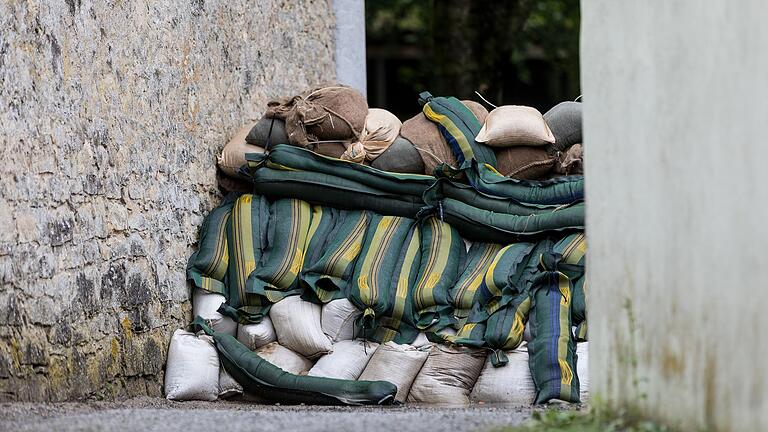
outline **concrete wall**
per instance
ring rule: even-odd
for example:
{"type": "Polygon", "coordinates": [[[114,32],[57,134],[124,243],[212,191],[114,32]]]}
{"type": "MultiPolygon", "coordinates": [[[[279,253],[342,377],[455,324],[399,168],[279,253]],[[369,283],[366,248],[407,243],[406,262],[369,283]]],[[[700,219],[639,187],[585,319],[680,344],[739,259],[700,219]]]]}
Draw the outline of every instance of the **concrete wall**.
{"type": "Polygon", "coordinates": [[[215,182],[215,156],[232,133],[251,117],[260,115],[268,98],[290,94],[335,77],[333,12],[328,1],[116,1],[0,1],[0,305],[0,400],[54,400],[160,394],[167,342],[173,330],[190,320],[189,294],[183,272],[202,219],[220,198],[215,182]]]}
{"type": "Polygon", "coordinates": [[[587,173],[588,227],[590,247],[590,350],[593,391],[613,405],[632,407],[649,416],[663,419],[684,430],[765,430],[768,426],[768,312],[768,283],[764,274],[766,259],[761,250],[768,242],[768,176],[765,128],[768,117],[768,57],[766,53],[768,4],[762,1],[696,0],[664,1],[592,0],[582,2],[582,76],[587,173]]]}
{"type": "Polygon", "coordinates": [[[348,85],[360,91],[363,95],[367,95],[366,54],[365,13],[365,0],[333,0],[333,7],[336,20],[336,72],[338,82],[348,85]]]}

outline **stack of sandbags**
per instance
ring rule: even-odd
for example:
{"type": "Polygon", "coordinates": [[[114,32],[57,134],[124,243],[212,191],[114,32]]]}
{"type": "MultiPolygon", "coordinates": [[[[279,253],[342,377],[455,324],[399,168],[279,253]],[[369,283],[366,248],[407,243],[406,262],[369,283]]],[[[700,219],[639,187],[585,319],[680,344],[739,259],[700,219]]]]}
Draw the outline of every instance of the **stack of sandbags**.
{"type": "Polygon", "coordinates": [[[365,381],[373,381],[384,380],[395,384],[398,390],[395,399],[402,403],[406,401],[412,385],[427,359],[429,355],[427,351],[418,349],[412,346],[391,342],[387,342],[378,346],[362,373],[358,379],[365,381]]]}

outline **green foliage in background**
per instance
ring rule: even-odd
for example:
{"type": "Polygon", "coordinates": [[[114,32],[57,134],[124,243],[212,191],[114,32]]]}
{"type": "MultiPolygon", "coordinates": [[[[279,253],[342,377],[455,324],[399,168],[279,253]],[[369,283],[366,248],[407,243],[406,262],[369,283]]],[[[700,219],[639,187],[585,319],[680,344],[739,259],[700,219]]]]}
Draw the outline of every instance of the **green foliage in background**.
{"type": "Polygon", "coordinates": [[[419,52],[419,60],[398,69],[396,80],[412,84],[413,88],[430,88],[433,94],[449,94],[461,97],[470,97],[476,89],[496,103],[511,103],[519,96],[515,91],[535,81],[539,83],[536,90],[544,94],[535,96],[540,100],[554,101],[572,99],[579,94],[579,0],[371,0],[366,3],[368,45],[393,50],[410,50],[419,52]],[[543,66],[546,73],[546,86],[536,79],[533,63],[538,64],[539,74],[543,66]]]}

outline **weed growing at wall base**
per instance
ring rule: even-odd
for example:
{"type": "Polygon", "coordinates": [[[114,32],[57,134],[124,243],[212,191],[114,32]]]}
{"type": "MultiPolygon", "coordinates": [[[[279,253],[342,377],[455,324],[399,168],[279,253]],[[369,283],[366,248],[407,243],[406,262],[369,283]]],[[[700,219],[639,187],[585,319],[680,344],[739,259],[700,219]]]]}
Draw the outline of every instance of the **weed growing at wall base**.
{"type": "Polygon", "coordinates": [[[546,410],[533,412],[531,421],[521,426],[497,429],[493,432],[672,432],[669,428],[653,422],[637,420],[623,412],[607,412],[602,410],[592,409],[588,411],[583,411],[567,409],[550,408],[546,410]]]}

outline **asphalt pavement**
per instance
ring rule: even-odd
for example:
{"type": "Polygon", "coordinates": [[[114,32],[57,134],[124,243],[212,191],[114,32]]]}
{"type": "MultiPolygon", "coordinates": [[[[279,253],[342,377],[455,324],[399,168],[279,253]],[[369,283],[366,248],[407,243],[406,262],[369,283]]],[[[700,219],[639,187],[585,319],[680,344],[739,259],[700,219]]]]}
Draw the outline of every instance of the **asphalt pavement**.
{"type": "Polygon", "coordinates": [[[177,431],[190,432],[203,431],[212,432],[253,431],[276,432],[310,431],[361,432],[381,431],[394,432],[423,432],[433,430],[452,431],[491,431],[500,427],[520,424],[531,416],[532,407],[475,405],[465,408],[456,408],[408,405],[389,407],[344,407],[260,405],[242,402],[219,401],[213,402],[174,402],[163,399],[146,397],[117,402],[33,403],[0,403],[0,431],[177,431]]]}

